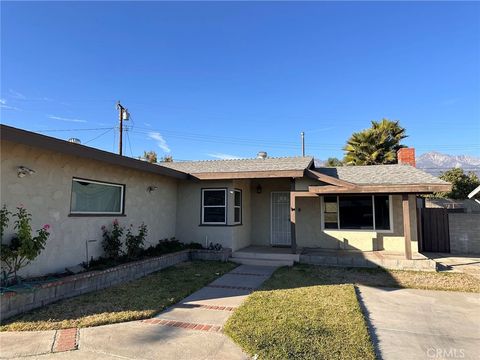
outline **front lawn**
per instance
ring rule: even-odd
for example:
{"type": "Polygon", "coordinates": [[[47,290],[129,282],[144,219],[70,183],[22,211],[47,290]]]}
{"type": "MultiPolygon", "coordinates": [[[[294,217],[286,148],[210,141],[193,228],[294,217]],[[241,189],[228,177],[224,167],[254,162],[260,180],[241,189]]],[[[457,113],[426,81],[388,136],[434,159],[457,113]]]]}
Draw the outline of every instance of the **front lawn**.
{"type": "MultiPolygon", "coordinates": [[[[337,359],[362,360],[375,359],[374,352],[360,307],[356,297],[354,286],[350,285],[331,285],[329,286],[313,286],[254,292],[246,301],[232,316],[227,322],[224,331],[248,353],[262,359],[337,359]]],[[[275,275],[277,283],[280,276],[287,283],[294,279],[281,269],[279,274],[275,275]]]]}
{"type": "Polygon", "coordinates": [[[8,319],[0,327],[0,331],[26,331],[58,329],[76,327],[88,327],[149,318],[216,279],[218,277],[233,269],[237,265],[230,263],[207,261],[195,261],[180,264],[152,274],[140,279],[95,292],[60,301],[18,316],[8,319]]]}
{"type": "Polygon", "coordinates": [[[260,291],[254,292],[226,323],[225,332],[247,352],[252,355],[258,355],[258,359],[375,359],[374,353],[365,322],[355,291],[355,285],[398,287],[437,290],[480,292],[480,281],[469,275],[458,273],[442,273],[353,268],[325,267],[305,265],[296,265],[290,268],[285,267],[278,270],[265,283],[260,291]]]}

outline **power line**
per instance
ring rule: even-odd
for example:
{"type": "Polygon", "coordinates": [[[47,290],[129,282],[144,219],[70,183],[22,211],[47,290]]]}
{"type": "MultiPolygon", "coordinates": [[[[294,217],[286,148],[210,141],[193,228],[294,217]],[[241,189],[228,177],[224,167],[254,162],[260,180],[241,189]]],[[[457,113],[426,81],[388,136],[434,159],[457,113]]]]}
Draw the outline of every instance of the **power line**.
{"type": "Polygon", "coordinates": [[[93,141],[101,137],[109,132],[113,130],[113,128],[111,128],[107,130],[101,134],[97,136],[92,139],[89,140],[84,143],[84,144],[88,144],[88,143],[93,141]]]}

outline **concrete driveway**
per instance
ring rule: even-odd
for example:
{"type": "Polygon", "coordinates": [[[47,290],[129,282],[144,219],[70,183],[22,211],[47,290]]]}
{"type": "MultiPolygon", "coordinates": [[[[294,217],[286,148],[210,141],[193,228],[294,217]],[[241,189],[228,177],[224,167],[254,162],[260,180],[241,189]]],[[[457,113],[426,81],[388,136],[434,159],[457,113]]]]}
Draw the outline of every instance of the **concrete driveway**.
{"type": "Polygon", "coordinates": [[[360,286],[358,291],[360,300],[367,318],[378,357],[385,360],[426,359],[480,359],[480,294],[406,289],[375,288],[360,286]]]}

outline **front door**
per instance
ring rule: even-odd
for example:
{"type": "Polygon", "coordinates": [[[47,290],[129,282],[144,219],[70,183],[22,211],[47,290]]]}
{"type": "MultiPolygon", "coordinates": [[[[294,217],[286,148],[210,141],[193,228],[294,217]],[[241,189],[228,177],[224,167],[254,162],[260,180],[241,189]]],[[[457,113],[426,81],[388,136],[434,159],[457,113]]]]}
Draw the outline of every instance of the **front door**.
{"type": "Polygon", "coordinates": [[[290,211],[290,192],[271,192],[271,245],[276,246],[291,246],[291,234],[290,211]]]}

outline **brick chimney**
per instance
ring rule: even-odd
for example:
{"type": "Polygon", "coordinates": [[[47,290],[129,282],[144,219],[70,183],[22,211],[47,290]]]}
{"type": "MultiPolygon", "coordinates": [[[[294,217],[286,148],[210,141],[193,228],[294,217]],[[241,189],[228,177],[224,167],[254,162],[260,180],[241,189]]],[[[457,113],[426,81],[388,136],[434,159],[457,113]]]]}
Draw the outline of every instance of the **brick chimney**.
{"type": "Polygon", "coordinates": [[[416,167],[415,153],[415,149],[413,148],[402,148],[398,150],[397,155],[398,164],[409,165],[416,167]]]}

